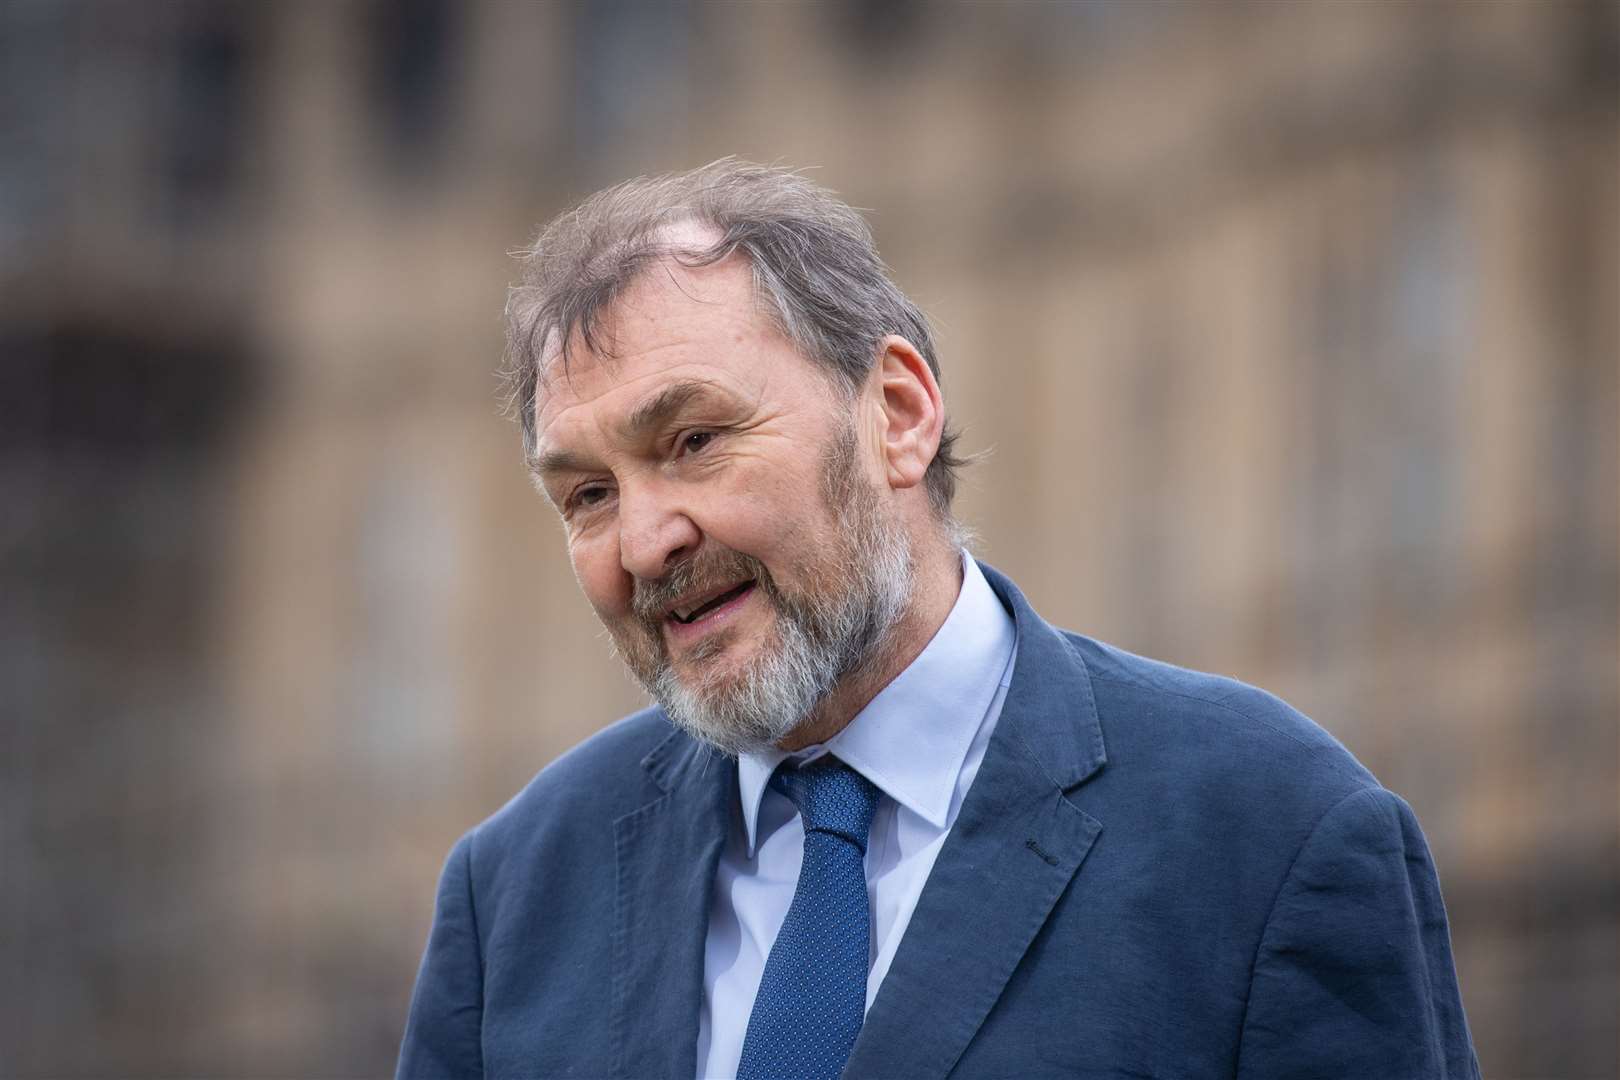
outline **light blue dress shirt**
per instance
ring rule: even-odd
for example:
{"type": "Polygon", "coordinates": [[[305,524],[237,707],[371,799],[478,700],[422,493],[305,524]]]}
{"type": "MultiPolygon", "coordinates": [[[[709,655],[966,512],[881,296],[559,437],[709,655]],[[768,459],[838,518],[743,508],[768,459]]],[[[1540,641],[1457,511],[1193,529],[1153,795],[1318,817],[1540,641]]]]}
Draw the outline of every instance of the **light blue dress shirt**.
{"type": "Polygon", "coordinates": [[[922,653],[834,738],[791,755],[781,751],[744,755],[738,761],[740,807],[719,862],[705,950],[704,993],[697,1050],[698,1077],[735,1077],[748,1022],[767,956],[791,904],[803,856],[803,827],[793,803],[767,785],[771,774],[789,756],[805,762],[830,752],[871,781],[882,793],[873,822],[865,864],[872,918],[866,1004],[869,1009],[887,972],[929,874],[981,764],[1010,683],[1016,651],[1016,626],[972,558],[963,553],[963,585],[947,619],[922,653]]]}

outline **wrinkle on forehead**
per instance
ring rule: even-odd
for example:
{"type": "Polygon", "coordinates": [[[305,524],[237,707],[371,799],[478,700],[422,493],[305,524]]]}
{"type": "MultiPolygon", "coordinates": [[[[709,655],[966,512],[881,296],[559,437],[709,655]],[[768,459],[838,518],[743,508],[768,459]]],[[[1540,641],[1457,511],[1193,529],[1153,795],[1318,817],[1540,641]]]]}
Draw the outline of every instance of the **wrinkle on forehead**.
{"type": "Polygon", "coordinates": [[[696,363],[678,363],[619,379],[609,379],[596,386],[587,387],[584,396],[570,391],[566,400],[553,397],[536,408],[536,453],[531,461],[540,461],[546,449],[547,433],[558,433],[566,443],[569,431],[578,434],[581,419],[585,428],[599,432],[609,442],[631,440],[638,433],[630,430],[639,410],[656,405],[664,390],[686,387],[703,391],[692,398],[715,402],[727,401],[755,410],[768,398],[771,372],[767,367],[749,371],[744,379],[717,377],[713,368],[696,363]],[[597,407],[598,401],[614,398],[604,411],[597,407]]]}

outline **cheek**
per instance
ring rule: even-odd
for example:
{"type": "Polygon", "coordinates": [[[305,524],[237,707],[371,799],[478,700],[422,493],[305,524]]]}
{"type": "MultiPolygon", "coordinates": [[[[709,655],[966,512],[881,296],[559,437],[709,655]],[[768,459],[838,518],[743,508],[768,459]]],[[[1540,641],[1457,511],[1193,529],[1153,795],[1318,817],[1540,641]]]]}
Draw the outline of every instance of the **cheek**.
{"type": "Polygon", "coordinates": [[[791,524],[783,519],[781,508],[755,491],[709,508],[707,512],[694,515],[694,522],[707,541],[769,563],[773,554],[781,545],[783,528],[791,524]]]}
{"type": "Polygon", "coordinates": [[[602,538],[586,538],[570,543],[569,556],[578,584],[593,608],[603,615],[617,615],[629,610],[631,582],[620,566],[616,544],[602,538]]]}
{"type": "Polygon", "coordinates": [[[823,490],[819,471],[811,463],[798,461],[736,472],[723,487],[718,487],[701,503],[693,502],[692,518],[704,534],[731,547],[768,561],[768,554],[824,541],[823,490]]]}

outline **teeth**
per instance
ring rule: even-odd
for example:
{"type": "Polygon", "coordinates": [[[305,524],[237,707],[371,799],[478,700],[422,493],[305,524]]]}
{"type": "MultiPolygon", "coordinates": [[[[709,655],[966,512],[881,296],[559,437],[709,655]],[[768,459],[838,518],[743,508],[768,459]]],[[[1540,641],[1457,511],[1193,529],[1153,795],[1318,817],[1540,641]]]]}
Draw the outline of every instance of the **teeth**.
{"type": "Polygon", "coordinates": [[[716,593],[699,603],[680,608],[671,608],[671,614],[679,621],[683,623],[691,622],[696,613],[714,605],[716,600],[737,592],[752,582],[744,582],[727,590],[716,593]]]}
{"type": "Polygon", "coordinates": [[[671,609],[673,615],[680,621],[684,623],[690,621],[695,613],[703,607],[708,601],[683,607],[671,609]]]}

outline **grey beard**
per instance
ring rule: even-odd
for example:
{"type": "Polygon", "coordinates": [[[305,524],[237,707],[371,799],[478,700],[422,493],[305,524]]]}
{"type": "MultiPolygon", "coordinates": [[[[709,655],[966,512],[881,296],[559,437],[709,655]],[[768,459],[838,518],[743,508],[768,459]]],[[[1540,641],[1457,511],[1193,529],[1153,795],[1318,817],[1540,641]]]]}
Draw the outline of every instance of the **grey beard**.
{"type": "MultiPolygon", "coordinates": [[[[759,561],[730,552],[732,562],[746,565],[761,597],[776,611],[774,640],[763,643],[758,656],[730,680],[700,672],[685,681],[673,671],[655,614],[665,610],[658,600],[670,587],[653,587],[635,603],[656,647],[648,649],[621,648],[628,667],[679,728],[728,755],[760,751],[774,745],[803,723],[843,680],[877,663],[885,654],[891,634],[907,610],[914,574],[910,539],[902,526],[889,516],[855,470],[854,433],[850,429],[829,448],[823,471],[823,496],[832,508],[843,549],[820,579],[843,585],[827,593],[815,588],[815,575],[807,576],[807,589],[795,595],[783,593],[759,561]]],[[[698,665],[724,646],[716,644],[712,650],[695,649],[691,660],[698,665]]]]}
{"type": "Polygon", "coordinates": [[[806,720],[840,682],[881,658],[889,635],[905,611],[911,578],[910,546],[904,532],[891,526],[878,528],[862,542],[851,544],[850,587],[832,604],[799,604],[765,593],[777,609],[776,640],[728,684],[701,678],[693,686],[683,682],[666,662],[648,687],[675,725],[729,755],[760,751],[776,744],[806,720]]]}

